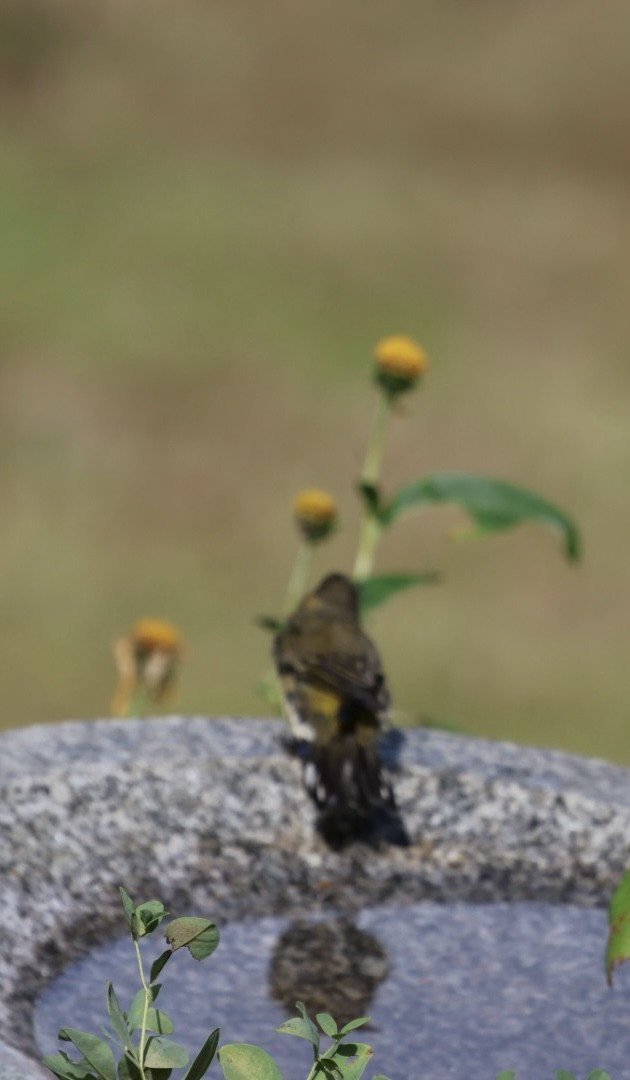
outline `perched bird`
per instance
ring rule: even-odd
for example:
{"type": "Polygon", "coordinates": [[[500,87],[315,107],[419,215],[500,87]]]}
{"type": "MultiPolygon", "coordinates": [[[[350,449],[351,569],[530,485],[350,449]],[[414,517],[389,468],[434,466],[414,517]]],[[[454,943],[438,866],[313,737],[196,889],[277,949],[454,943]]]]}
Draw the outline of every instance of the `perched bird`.
{"type": "Polygon", "coordinates": [[[360,625],[358,588],[342,573],[329,574],[312,593],[306,595],[274,640],[274,658],[284,693],[286,710],[296,746],[303,748],[305,787],[319,810],[318,829],[330,845],[339,848],[352,841],[407,843],[407,837],[395,801],[393,790],[379,756],[378,740],[389,709],[390,698],[377,649],[360,625]]]}

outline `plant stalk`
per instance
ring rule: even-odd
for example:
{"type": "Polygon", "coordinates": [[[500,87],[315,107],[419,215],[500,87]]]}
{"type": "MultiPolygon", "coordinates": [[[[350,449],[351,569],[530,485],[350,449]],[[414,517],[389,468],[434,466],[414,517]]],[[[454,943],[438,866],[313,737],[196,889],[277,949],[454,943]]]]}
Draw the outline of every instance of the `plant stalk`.
{"type": "Polygon", "coordinates": [[[139,1064],[139,1068],[142,1080],[146,1080],[146,1076],[144,1068],[144,1059],[146,1043],[147,1027],[147,1022],[150,998],[149,988],[146,981],[143,969],[141,955],[138,940],[134,935],[133,940],[141,982],[144,992],[144,1005],[138,1050],[139,1064]]]}
{"type": "Polygon", "coordinates": [[[286,616],[291,614],[297,606],[304,595],[313,557],[314,543],[302,537],[288,584],[282,615],[286,616]]]}
{"type": "MultiPolygon", "coordinates": [[[[386,432],[391,412],[391,399],[384,393],[380,395],[371,436],[361,476],[361,483],[377,488],[383,459],[386,432]]],[[[382,531],[382,527],[372,508],[364,501],[357,553],[352,576],[358,580],[366,579],[372,572],[376,551],[382,531]]]]}

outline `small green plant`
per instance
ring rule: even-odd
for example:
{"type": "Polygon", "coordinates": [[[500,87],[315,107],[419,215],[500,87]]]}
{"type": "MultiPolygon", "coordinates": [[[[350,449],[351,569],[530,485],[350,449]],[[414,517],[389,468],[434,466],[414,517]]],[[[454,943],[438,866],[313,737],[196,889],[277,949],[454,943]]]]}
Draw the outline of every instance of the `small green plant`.
{"type": "Polygon", "coordinates": [[[608,914],[609,932],[605,956],[605,968],[606,976],[609,986],[613,986],[613,974],[616,968],[630,959],[630,870],[625,873],[611,897],[608,914]]]}
{"type": "MultiPolygon", "coordinates": [[[[124,888],[120,887],[123,909],[135,952],[141,986],[126,1011],[122,1009],[112,983],[107,983],[106,1004],[111,1030],[103,1030],[104,1038],[72,1027],[61,1028],[58,1034],[60,1040],[73,1046],[80,1056],[76,1061],[65,1050],[43,1057],[44,1064],[60,1080],[169,1080],[175,1069],[180,1080],[201,1080],[217,1054],[225,1080],[285,1080],[271,1056],[262,1048],[247,1044],[228,1044],[218,1050],[220,1029],[213,1030],[191,1063],[186,1049],[170,1037],[175,1029],[172,1019],[155,1004],[162,987],[157,981],[174,952],[186,947],[195,960],[201,961],[211,955],[219,945],[219,931],[215,924],[204,918],[193,917],[175,918],[166,925],[165,934],[168,946],[154,961],[147,976],[138,941],[156,931],[168,913],[159,899],[136,905],[124,888]]],[[[316,1017],[321,1032],[331,1040],[331,1045],[322,1051],[320,1033],[302,1003],[297,1002],[299,1017],[288,1019],[277,1031],[308,1040],[313,1050],[314,1062],[306,1080],[359,1080],[374,1054],[369,1045],[348,1040],[347,1035],[368,1022],[367,1018],[355,1019],[339,1029],[330,1014],[322,1013],[316,1017]]],[[[383,1075],[373,1080],[388,1080],[383,1075]]]]}

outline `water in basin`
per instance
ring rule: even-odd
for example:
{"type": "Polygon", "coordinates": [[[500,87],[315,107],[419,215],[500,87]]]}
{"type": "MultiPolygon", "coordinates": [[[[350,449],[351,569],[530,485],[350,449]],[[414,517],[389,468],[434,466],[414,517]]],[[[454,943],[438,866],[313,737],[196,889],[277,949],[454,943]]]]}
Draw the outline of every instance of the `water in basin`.
{"type": "MultiPolygon", "coordinates": [[[[293,1011],[283,1003],[303,999],[312,1012],[327,1008],[337,1020],[368,1013],[373,1023],[364,1038],[375,1048],[374,1068],[368,1076],[383,1071],[393,1080],[492,1080],[501,1069],[517,1069],[519,1080],[551,1080],[558,1068],[571,1070],[579,1078],[600,1067],[617,1080],[626,1075],[630,1051],[630,979],[621,968],[613,992],[606,985],[602,966],[607,927],[605,911],[534,903],[469,904],[463,903],[371,908],[352,918],[319,917],[311,927],[274,917],[223,926],[219,951],[200,965],[184,951],[173,958],[164,973],[160,1005],[175,1019],[175,1038],[195,1052],[213,1027],[221,1027],[221,1042],[244,1041],[264,1046],[275,1058],[289,1080],[305,1077],[312,1061],[308,1044],[273,1031],[293,1011]]],[[[65,970],[39,997],[35,1016],[36,1039],[43,1054],[57,1050],[56,1031],[67,1024],[98,1033],[105,1020],[105,982],[111,977],[124,1009],[139,986],[131,942],[127,938],[104,946],[65,970]]],[[[147,967],[163,946],[155,935],[146,942],[147,967]]],[[[221,1075],[215,1063],[209,1075],[221,1075]]]]}

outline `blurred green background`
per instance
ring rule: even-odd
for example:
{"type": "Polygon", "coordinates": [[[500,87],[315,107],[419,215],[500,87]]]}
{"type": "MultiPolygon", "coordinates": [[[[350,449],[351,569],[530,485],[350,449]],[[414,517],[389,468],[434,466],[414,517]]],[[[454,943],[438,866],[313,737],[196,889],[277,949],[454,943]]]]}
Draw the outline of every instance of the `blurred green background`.
{"type": "Polygon", "coordinates": [[[321,550],[315,573],[350,568],[356,542],[357,509],[353,492],[372,420],[371,352],[378,337],[403,331],[420,339],[432,358],[431,373],[392,430],[384,469],[390,485],[439,469],[467,469],[531,487],[574,515],[584,530],[585,559],[579,568],[565,564],[557,536],[532,526],[472,543],[448,543],[448,531],[462,519],[450,509],[408,518],[385,539],[378,570],[443,566],[445,584],[401,595],[372,617],[369,629],[380,645],[398,709],[459,724],[470,732],[563,747],[630,763],[627,540],[629,529],[630,152],[628,148],[630,6],[622,1],[405,0],[301,3],[202,0],[3,0],[0,9],[0,398],[2,726],[107,714],[114,683],[111,642],[141,615],[163,616],[179,625],[188,643],[177,709],[208,714],[265,713],[253,687],[268,665],[269,638],[252,624],[255,613],[278,611],[296,546],[289,505],[300,486],[328,487],[343,505],[344,530],[321,550]]]}

